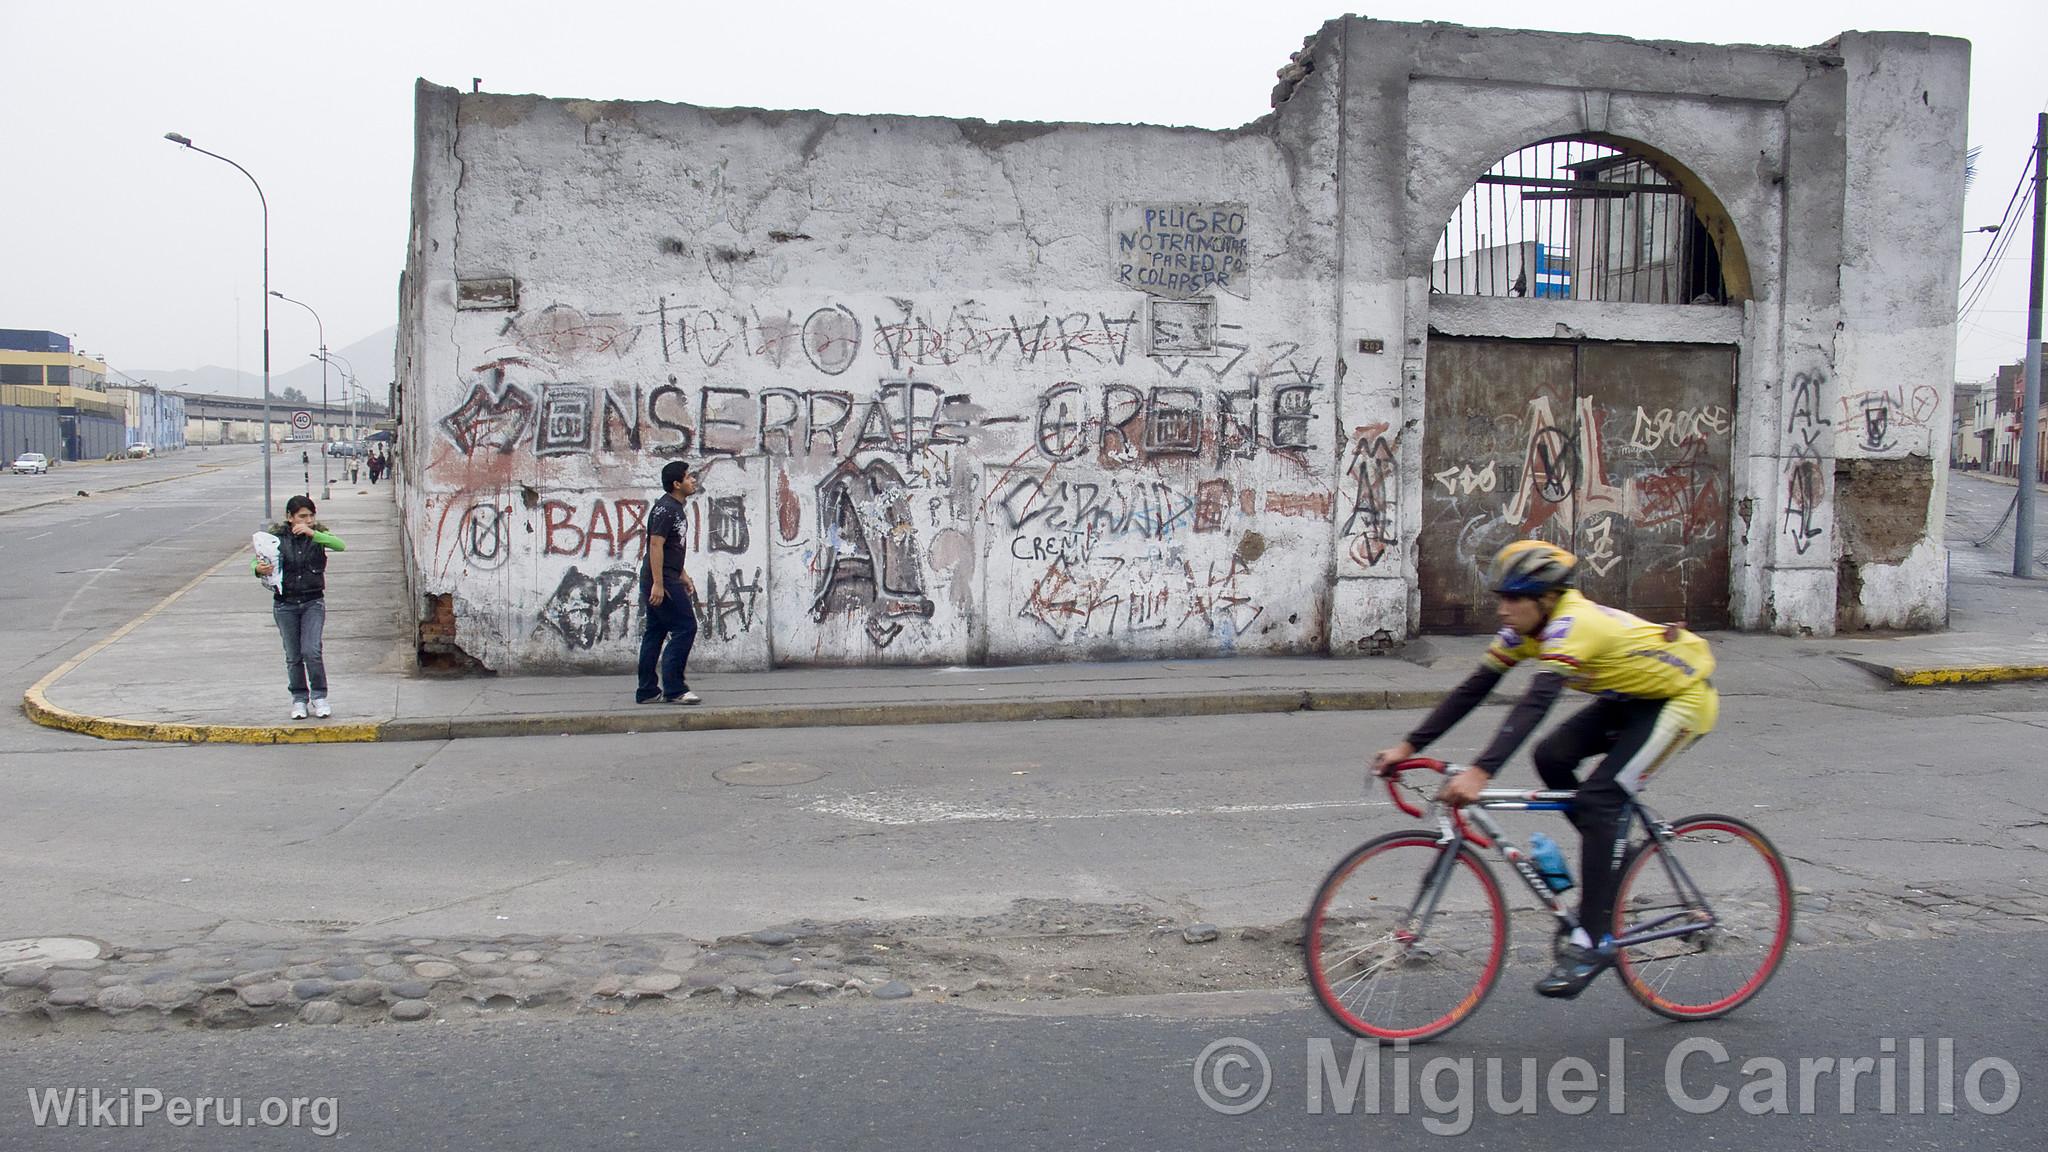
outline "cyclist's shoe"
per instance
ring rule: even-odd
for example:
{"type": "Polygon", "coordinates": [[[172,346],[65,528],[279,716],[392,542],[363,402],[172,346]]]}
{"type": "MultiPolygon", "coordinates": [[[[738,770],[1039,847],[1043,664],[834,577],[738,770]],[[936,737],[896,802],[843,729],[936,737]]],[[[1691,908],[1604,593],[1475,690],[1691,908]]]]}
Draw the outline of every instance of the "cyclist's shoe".
{"type": "Polygon", "coordinates": [[[1614,964],[1613,951],[1596,948],[1584,948],[1566,941],[1556,947],[1557,962],[1550,974],[1535,985],[1535,992],[1546,997],[1569,999],[1576,997],[1605,970],[1614,964]]]}

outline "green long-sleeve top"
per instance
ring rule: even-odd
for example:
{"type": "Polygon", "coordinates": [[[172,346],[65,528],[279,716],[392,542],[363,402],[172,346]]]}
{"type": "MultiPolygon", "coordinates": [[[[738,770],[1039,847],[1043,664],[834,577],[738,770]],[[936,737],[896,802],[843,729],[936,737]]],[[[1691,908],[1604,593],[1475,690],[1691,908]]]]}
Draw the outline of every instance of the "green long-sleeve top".
{"type": "MultiPolygon", "coordinates": [[[[315,527],[311,533],[313,541],[329,551],[339,552],[347,550],[343,539],[322,528],[315,527]]],[[[252,557],[251,564],[252,574],[260,574],[256,571],[264,558],[260,556],[252,557]]]]}

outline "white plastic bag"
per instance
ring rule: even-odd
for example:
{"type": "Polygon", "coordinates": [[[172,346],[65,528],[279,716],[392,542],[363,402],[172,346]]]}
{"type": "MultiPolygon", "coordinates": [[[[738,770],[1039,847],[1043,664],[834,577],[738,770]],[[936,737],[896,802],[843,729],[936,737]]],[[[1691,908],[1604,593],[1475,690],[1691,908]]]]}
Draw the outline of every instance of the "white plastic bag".
{"type": "Polygon", "coordinates": [[[252,534],[252,544],[258,556],[271,566],[271,574],[261,580],[276,593],[282,590],[283,575],[280,554],[280,541],[274,533],[265,531],[252,534]]]}

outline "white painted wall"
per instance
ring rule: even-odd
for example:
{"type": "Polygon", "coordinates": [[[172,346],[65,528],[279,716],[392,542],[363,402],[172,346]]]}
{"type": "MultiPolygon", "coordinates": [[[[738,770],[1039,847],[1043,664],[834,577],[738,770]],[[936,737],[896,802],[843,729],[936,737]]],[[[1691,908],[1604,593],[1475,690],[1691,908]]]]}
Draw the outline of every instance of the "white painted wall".
{"type": "MultiPolygon", "coordinates": [[[[703,627],[695,667],[1372,651],[1413,631],[1423,397],[1430,331],[1728,343],[1740,350],[1732,526],[1735,614],[1745,627],[1828,632],[1836,613],[1831,459],[1860,451],[1840,406],[1899,392],[1895,453],[1945,452],[1919,425],[1920,380],[1947,381],[1946,326],[1925,300],[1953,299],[1954,245],[1927,242],[1961,207],[1931,172],[1960,149],[1965,59],[1959,42],[1912,37],[1850,39],[1844,55],[1887,62],[1873,81],[1828,51],[1674,46],[1343,19],[1319,34],[1314,70],[1277,114],[1234,132],[1080,125],[1008,125],[467,94],[421,85],[411,246],[399,350],[410,580],[432,630],[497,669],[627,667],[638,647],[637,526],[668,458],[705,469],[688,537],[703,627]],[[1546,137],[1589,130],[1643,143],[1686,169],[1738,232],[1750,296],[1728,309],[1431,298],[1430,257],[1453,203],[1499,157],[1546,137]],[[1229,282],[1193,285],[1129,271],[1146,208],[1194,210],[1204,233],[1169,215],[1156,224],[1229,282]],[[1843,150],[1845,125],[1894,151],[1856,165],[1843,150]]],[[[1897,602],[1941,597],[1920,571],[1930,548],[1867,587],[1897,602]]]]}

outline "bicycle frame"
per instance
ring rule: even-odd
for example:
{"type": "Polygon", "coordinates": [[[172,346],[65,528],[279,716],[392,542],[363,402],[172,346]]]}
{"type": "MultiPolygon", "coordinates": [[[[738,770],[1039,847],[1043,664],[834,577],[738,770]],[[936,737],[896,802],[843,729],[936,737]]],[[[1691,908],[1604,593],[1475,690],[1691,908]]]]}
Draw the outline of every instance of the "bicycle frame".
{"type": "MultiPolygon", "coordinates": [[[[1500,811],[1569,811],[1576,798],[1576,791],[1483,789],[1472,804],[1455,810],[1434,799],[1426,814],[1438,824],[1440,853],[1409,908],[1408,931],[1418,939],[1431,919],[1461,845],[1469,842],[1480,848],[1490,847],[1567,932],[1582,926],[1543,879],[1526,852],[1507,837],[1500,823],[1488,813],[1500,811]],[[1477,828],[1476,835],[1466,824],[1467,817],[1477,828]]],[[[1672,852],[1667,850],[1657,854],[1673,884],[1685,902],[1685,908],[1662,916],[1611,942],[1617,948],[1632,947],[1664,939],[1687,936],[1715,926],[1719,918],[1672,852]]],[[[1671,826],[1635,797],[1630,797],[1624,819],[1640,819],[1649,836],[1663,846],[1671,842],[1671,826]]],[[[1399,794],[1398,777],[1402,771],[1424,769],[1446,772],[1454,770],[1438,761],[1418,760],[1403,762],[1386,779],[1397,807],[1411,815],[1424,816],[1424,812],[1407,804],[1399,794]]]]}

